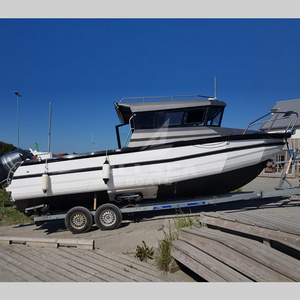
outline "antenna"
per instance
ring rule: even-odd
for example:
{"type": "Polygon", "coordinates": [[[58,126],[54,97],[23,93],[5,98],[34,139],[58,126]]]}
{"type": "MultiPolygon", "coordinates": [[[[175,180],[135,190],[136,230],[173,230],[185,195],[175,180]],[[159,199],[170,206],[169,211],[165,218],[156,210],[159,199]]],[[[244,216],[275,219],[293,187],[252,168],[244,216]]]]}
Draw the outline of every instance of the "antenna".
{"type": "Polygon", "coordinates": [[[94,145],[93,153],[94,152],[96,151],[96,145],[94,141],[94,136],[92,131],[92,145],[94,145]]]}
{"type": "Polygon", "coordinates": [[[51,127],[51,113],[52,103],[50,100],[49,105],[49,125],[48,140],[48,151],[50,154],[50,143],[51,127]]]}
{"type": "Polygon", "coordinates": [[[217,87],[216,77],[214,77],[214,98],[216,101],[217,97],[217,89],[216,91],[217,87]]]}

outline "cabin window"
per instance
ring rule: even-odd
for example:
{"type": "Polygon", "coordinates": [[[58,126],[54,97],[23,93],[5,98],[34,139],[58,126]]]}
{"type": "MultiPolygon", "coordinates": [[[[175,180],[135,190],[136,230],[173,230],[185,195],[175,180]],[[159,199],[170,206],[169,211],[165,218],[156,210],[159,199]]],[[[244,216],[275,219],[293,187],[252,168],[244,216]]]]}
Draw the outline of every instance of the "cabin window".
{"type": "Polygon", "coordinates": [[[184,112],[182,111],[175,111],[171,112],[165,111],[161,111],[163,112],[157,112],[155,118],[155,128],[165,127],[176,126],[181,125],[184,114],[184,112]]]}
{"type": "Polygon", "coordinates": [[[186,124],[201,125],[203,124],[205,119],[206,109],[194,109],[185,112],[185,118],[183,123],[186,124]]]}
{"type": "Polygon", "coordinates": [[[133,115],[134,117],[134,128],[137,129],[153,129],[154,127],[154,112],[143,112],[141,113],[137,113],[133,115]]]}
{"type": "Polygon", "coordinates": [[[224,108],[222,107],[218,107],[214,106],[216,107],[211,107],[208,119],[207,126],[220,126],[221,121],[223,113],[224,108]]]}
{"type": "Polygon", "coordinates": [[[134,120],[134,129],[150,129],[166,127],[189,126],[202,126],[206,125],[211,126],[220,126],[223,111],[223,107],[212,107],[209,109],[209,107],[202,108],[188,108],[181,110],[175,110],[152,112],[142,112],[133,114],[134,120]],[[209,115],[207,119],[207,114],[208,110],[209,110],[209,115]]]}

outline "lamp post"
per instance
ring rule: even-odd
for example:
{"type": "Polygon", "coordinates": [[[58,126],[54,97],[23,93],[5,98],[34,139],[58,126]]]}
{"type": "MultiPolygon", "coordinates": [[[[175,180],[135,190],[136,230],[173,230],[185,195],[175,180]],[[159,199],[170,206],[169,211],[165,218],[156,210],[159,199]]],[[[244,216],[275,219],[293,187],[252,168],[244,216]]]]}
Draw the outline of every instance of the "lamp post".
{"type": "Polygon", "coordinates": [[[17,97],[17,145],[19,149],[19,119],[18,115],[19,115],[18,111],[18,107],[19,97],[21,97],[21,94],[20,96],[19,92],[16,91],[14,92],[17,97]]]}

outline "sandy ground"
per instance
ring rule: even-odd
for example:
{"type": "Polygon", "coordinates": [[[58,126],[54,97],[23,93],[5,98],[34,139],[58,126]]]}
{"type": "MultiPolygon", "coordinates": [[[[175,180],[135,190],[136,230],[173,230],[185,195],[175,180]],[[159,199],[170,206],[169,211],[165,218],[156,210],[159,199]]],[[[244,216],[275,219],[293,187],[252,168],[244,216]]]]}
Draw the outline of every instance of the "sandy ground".
{"type": "MultiPolygon", "coordinates": [[[[52,221],[37,227],[34,223],[8,226],[0,226],[0,236],[20,236],[46,238],[70,238],[91,239],[95,239],[95,247],[107,251],[115,253],[133,253],[138,245],[141,245],[144,240],[147,246],[157,248],[159,243],[164,237],[166,232],[168,232],[168,227],[173,218],[176,217],[176,212],[172,211],[165,212],[160,212],[144,214],[139,213],[137,216],[143,219],[135,220],[124,220],[118,229],[110,231],[105,231],[99,230],[95,224],[90,232],[82,234],[73,234],[66,229],[63,221],[52,221]]],[[[281,210],[281,213],[288,214],[298,214],[300,210],[295,210],[294,207],[284,207],[285,211],[282,211],[283,207],[272,203],[279,200],[268,199],[267,200],[241,201],[215,205],[208,205],[199,207],[191,212],[196,215],[202,211],[231,211],[243,209],[250,207],[255,210],[264,207],[264,213],[268,212],[268,208],[271,213],[281,210]]],[[[262,190],[276,187],[279,183],[279,179],[261,178],[257,178],[243,187],[243,191],[254,190],[262,190]]],[[[294,179],[289,181],[294,185],[299,185],[299,180],[294,179]]]]}

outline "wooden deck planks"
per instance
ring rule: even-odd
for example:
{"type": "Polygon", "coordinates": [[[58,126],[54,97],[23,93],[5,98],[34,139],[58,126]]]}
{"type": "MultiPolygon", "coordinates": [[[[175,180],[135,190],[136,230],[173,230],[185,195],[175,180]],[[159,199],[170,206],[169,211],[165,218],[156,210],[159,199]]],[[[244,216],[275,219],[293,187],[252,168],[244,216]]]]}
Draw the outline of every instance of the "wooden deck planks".
{"type": "MultiPolygon", "coordinates": [[[[202,224],[212,225],[218,227],[239,232],[256,236],[264,239],[273,240],[281,243],[297,250],[300,251],[300,236],[292,233],[284,232],[267,227],[266,222],[264,223],[264,227],[261,227],[252,222],[250,216],[248,219],[245,215],[243,218],[237,218],[239,217],[233,218],[232,214],[228,219],[226,214],[206,214],[200,213],[200,220],[202,224]]],[[[276,228],[280,226],[280,219],[277,219],[277,223],[279,224],[276,228]]]]}
{"type": "Polygon", "coordinates": [[[72,256],[72,259],[79,265],[77,266],[88,272],[90,268],[94,272],[99,273],[99,276],[103,275],[109,276],[110,279],[108,281],[138,281],[139,277],[134,274],[128,274],[122,267],[118,266],[117,267],[110,263],[110,261],[103,259],[103,255],[96,255],[96,258],[91,256],[94,255],[93,251],[91,252],[80,253],[69,248],[70,251],[62,250],[60,251],[60,255],[67,257],[72,256]]]}
{"type": "Polygon", "coordinates": [[[46,252],[46,249],[41,250],[39,249],[23,247],[23,251],[30,251],[30,254],[33,260],[37,261],[40,265],[41,264],[50,269],[57,274],[57,278],[59,282],[89,281],[83,279],[82,276],[78,276],[75,272],[77,271],[67,262],[69,261],[65,262],[58,256],[50,255],[46,252]]]}
{"type": "Polygon", "coordinates": [[[249,257],[221,243],[213,238],[209,238],[203,235],[196,235],[192,232],[181,230],[180,233],[180,239],[190,244],[220,261],[255,281],[266,282],[287,282],[294,281],[289,278],[275,271],[271,268],[259,262],[251,257],[249,257]]]}
{"type": "Polygon", "coordinates": [[[197,247],[194,246],[181,240],[176,240],[172,245],[172,256],[178,261],[206,280],[212,282],[247,282],[251,281],[250,279],[236,271],[217,259],[211,256],[197,247]]]}
{"type": "MultiPolygon", "coordinates": [[[[151,274],[155,276],[158,276],[157,270],[152,267],[154,267],[154,263],[141,261],[135,258],[128,255],[118,254],[114,254],[115,257],[118,257],[123,259],[123,264],[124,262],[125,267],[136,268],[137,268],[147,273],[151,274]]],[[[187,276],[183,276],[179,274],[175,273],[166,273],[168,274],[163,274],[163,278],[165,282],[175,282],[173,281],[180,282],[193,282],[195,281],[191,278],[187,276]]]]}
{"type": "Polygon", "coordinates": [[[234,215],[234,216],[237,221],[241,221],[242,217],[244,221],[252,222],[257,226],[258,226],[271,229],[280,231],[282,232],[300,235],[300,229],[299,225],[300,225],[295,223],[296,220],[287,220],[285,217],[276,215],[272,216],[273,215],[262,215],[264,216],[255,215],[243,212],[239,212],[235,214],[234,215]]]}
{"type": "Polygon", "coordinates": [[[264,241],[275,241],[294,249],[291,253],[294,251],[300,251],[300,221],[297,217],[300,211],[295,211],[287,217],[282,210],[270,211],[265,212],[261,210],[246,210],[219,212],[210,212],[200,213],[200,222],[209,227],[193,228],[184,228],[180,230],[179,240],[174,243],[172,247],[172,255],[174,252],[174,258],[182,262],[185,262],[186,266],[208,281],[215,281],[217,277],[207,276],[207,270],[203,269],[205,267],[211,271],[218,270],[218,273],[224,280],[235,281],[224,275],[222,267],[220,267],[220,263],[225,265],[254,281],[277,282],[300,281],[300,261],[294,257],[280,251],[272,248],[270,243],[266,244],[260,242],[250,237],[252,236],[260,238],[264,241]],[[243,238],[240,233],[246,234],[243,238]],[[197,267],[200,263],[201,268],[197,267]],[[205,253],[208,257],[202,254],[205,253]]]}
{"type": "Polygon", "coordinates": [[[194,280],[184,280],[184,278],[175,274],[166,275],[153,264],[142,262],[136,258],[128,257],[127,255],[107,253],[101,250],[87,250],[63,247],[59,248],[53,248],[29,247],[23,244],[14,244],[10,245],[0,245],[0,258],[1,262],[0,273],[0,282],[32,282],[36,281],[49,282],[165,282],[188,281],[194,280]]]}
{"type": "MultiPolygon", "coordinates": [[[[127,264],[123,256],[117,257],[113,255],[99,250],[89,253],[89,259],[93,259],[94,261],[98,261],[100,265],[105,265],[107,269],[112,270],[115,274],[119,274],[126,277],[132,281],[142,281],[146,282],[157,281],[163,281],[159,276],[157,271],[153,271],[153,269],[145,269],[141,270],[139,266],[135,264],[127,264]]],[[[80,253],[77,254],[80,255],[80,253]]]]}
{"type": "Polygon", "coordinates": [[[217,230],[214,230],[206,228],[202,228],[198,230],[190,229],[183,229],[181,233],[184,235],[187,234],[191,234],[202,239],[203,236],[206,239],[216,241],[229,248],[235,251],[244,256],[244,259],[249,258],[257,262],[261,265],[271,269],[276,272],[291,280],[296,281],[300,281],[300,261],[257,241],[240,237],[217,230]]]}

